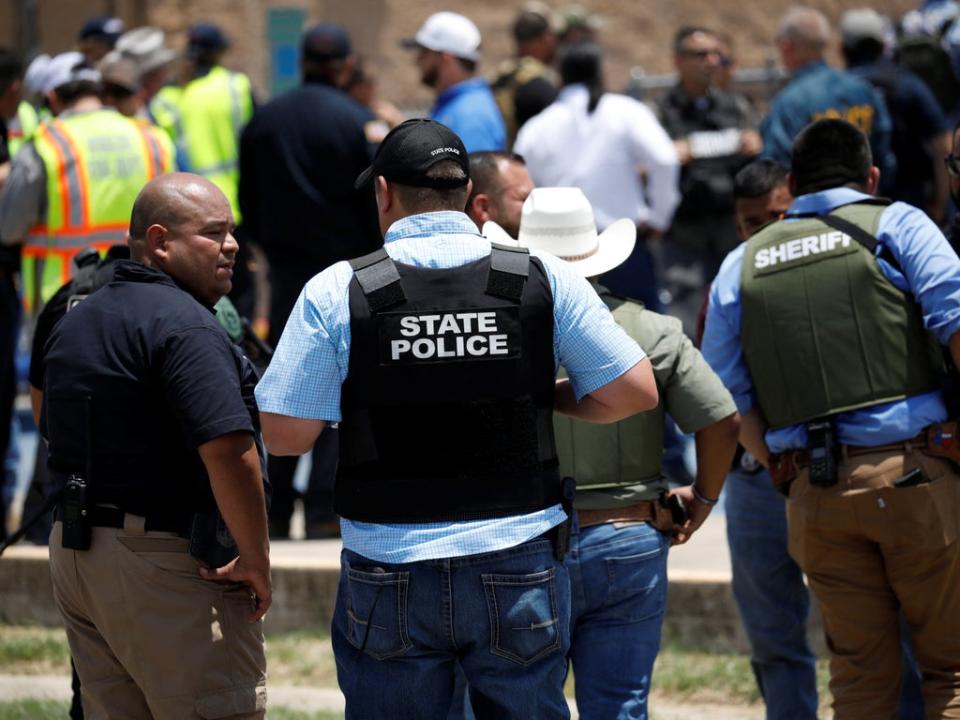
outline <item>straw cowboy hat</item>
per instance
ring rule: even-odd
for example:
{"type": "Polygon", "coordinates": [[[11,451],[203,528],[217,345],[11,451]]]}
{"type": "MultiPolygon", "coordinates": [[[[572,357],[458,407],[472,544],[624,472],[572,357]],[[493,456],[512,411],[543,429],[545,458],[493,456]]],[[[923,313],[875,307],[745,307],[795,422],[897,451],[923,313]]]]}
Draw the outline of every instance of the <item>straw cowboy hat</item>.
{"type": "Polygon", "coordinates": [[[523,204],[518,241],[511,238],[503,228],[491,221],[485,222],[482,232],[492,242],[508,245],[517,245],[547,252],[566,261],[586,278],[600,275],[620,265],[630,256],[636,241],[636,226],[631,219],[619,219],[598,235],[590,202],[579,188],[569,187],[535,188],[523,204]]]}

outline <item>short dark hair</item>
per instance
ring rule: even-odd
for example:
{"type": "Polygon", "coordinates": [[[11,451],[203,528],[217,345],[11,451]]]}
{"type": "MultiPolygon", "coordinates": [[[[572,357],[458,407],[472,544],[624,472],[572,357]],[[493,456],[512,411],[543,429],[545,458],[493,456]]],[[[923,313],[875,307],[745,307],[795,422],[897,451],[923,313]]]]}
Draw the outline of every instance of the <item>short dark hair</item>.
{"type": "Polygon", "coordinates": [[[847,63],[854,65],[872,62],[881,57],[884,52],[885,46],[882,42],[872,38],[862,38],[852,42],[844,42],[842,46],[842,52],[847,63]]]}
{"type": "Polygon", "coordinates": [[[518,14],[513,24],[512,31],[515,41],[520,44],[534,40],[540,37],[550,29],[550,24],[548,19],[541,13],[531,10],[524,10],[518,14]]]}
{"type": "MultiPolygon", "coordinates": [[[[463,211],[466,207],[468,194],[468,183],[452,188],[435,188],[411,186],[390,181],[404,209],[411,212],[425,212],[445,210],[463,211]]],[[[461,165],[452,160],[441,160],[427,170],[426,177],[433,179],[466,180],[468,176],[461,165]]]]}
{"type": "Polygon", "coordinates": [[[521,155],[507,151],[478,151],[469,154],[470,168],[470,177],[473,182],[473,187],[466,204],[468,208],[475,195],[482,194],[495,195],[499,190],[499,162],[504,161],[515,162],[525,166],[525,160],[521,155]]]}
{"type": "Polygon", "coordinates": [[[23,75],[23,65],[19,57],[15,53],[5,48],[0,48],[0,94],[5,93],[10,86],[23,75]]]}
{"type": "Polygon", "coordinates": [[[765,196],[774,189],[787,183],[787,169],[776,161],[767,159],[754,160],[745,166],[735,175],[733,192],[736,199],[751,199],[765,196]]]}
{"type": "Polygon", "coordinates": [[[68,104],[72,103],[84,97],[96,96],[100,96],[102,92],[102,83],[91,80],[75,80],[53,89],[61,103],[68,104]]]}
{"type": "Polygon", "coordinates": [[[684,44],[688,38],[697,33],[702,33],[714,36],[715,34],[710,30],[706,28],[698,26],[684,26],[675,32],[673,43],[673,48],[675,53],[680,53],[683,49],[684,44]]]}
{"type": "Polygon", "coordinates": [[[791,170],[796,185],[795,192],[797,196],[852,184],[859,185],[867,181],[873,162],[869,142],[866,136],[852,124],[840,119],[823,119],[810,124],[799,133],[794,142],[792,151],[791,170]]]}
{"type": "Polygon", "coordinates": [[[478,65],[477,61],[464,58],[460,57],[456,57],[456,59],[463,69],[472,74],[476,72],[478,65]]]}

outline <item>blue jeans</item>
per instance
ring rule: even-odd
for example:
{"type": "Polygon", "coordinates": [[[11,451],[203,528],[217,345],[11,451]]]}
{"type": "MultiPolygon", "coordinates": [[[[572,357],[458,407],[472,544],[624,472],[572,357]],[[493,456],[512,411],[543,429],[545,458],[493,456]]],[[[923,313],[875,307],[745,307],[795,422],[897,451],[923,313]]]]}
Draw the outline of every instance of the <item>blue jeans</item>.
{"type": "Polygon", "coordinates": [[[572,601],[570,657],[574,672],[577,705],[581,720],[646,719],[653,664],[659,650],[667,590],[668,537],[648,524],[634,524],[618,527],[611,522],[582,529],[574,526],[566,562],[570,575],[572,601]]]}
{"type": "MultiPolygon", "coordinates": [[[[768,720],[815,720],[817,716],[817,699],[815,659],[806,640],[806,623],[810,605],[809,595],[800,569],[787,552],[786,500],[773,486],[769,474],[764,470],[752,475],[739,470],[729,473],[725,485],[725,509],[733,578],[733,591],[752,651],[751,662],[758,686],[766,704],[768,720]]],[[[903,685],[898,715],[901,720],[923,720],[923,710],[918,677],[906,632],[903,631],[903,685]]]]}
{"type": "Polygon", "coordinates": [[[346,549],[341,554],[341,575],[332,628],[332,642],[337,665],[338,681],[346,699],[346,719],[437,720],[448,713],[453,693],[455,663],[459,662],[469,684],[470,703],[477,718],[570,718],[563,690],[569,644],[570,590],[567,569],[555,559],[552,544],[541,537],[507,550],[465,557],[400,564],[376,563],[346,549]]]}

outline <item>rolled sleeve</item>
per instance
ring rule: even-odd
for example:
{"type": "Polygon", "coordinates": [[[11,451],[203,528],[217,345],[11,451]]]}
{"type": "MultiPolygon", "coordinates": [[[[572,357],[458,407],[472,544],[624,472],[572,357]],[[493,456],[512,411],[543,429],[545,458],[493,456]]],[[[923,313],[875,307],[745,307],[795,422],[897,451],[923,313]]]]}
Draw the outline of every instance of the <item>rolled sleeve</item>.
{"type": "Polygon", "coordinates": [[[261,411],[293,417],[337,422],[341,420],[340,408],[341,386],[346,377],[349,364],[349,310],[346,293],[352,271],[347,263],[338,263],[312,279],[304,288],[287,322],[268,369],[256,388],[256,398],[261,411]]]}
{"type": "Polygon", "coordinates": [[[737,412],[737,406],[722,382],[690,340],[680,332],[673,373],[665,387],[665,409],[684,433],[695,433],[737,412]]]}
{"type": "Polygon", "coordinates": [[[193,447],[197,447],[213,439],[232,432],[255,432],[250,414],[243,401],[237,358],[228,339],[221,329],[202,326],[181,329],[166,338],[160,345],[158,362],[164,393],[188,443],[193,447]]]}
{"type": "Polygon", "coordinates": [[[646,357],[644,350],[618,325],[606,306],[589,283],[561,260],[545,254],[539,256],[550,278],[554,297],[554,346],[558,362],[567,372],[578,400],[615,380],[646,357]]]}

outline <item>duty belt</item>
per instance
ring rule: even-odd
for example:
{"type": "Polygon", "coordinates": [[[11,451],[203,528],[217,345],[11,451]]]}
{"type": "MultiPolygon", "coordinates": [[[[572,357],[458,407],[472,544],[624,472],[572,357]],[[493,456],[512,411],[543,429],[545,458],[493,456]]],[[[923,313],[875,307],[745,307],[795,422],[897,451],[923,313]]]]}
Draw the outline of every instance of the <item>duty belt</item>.
{"type": "Polygon", "coordinates": [[[626,522],[637,523],[647,522],[659,530],[670,530],[674,526],[669,510],[653,499],[652,501],[643,501],[630,506],[605,509],[589,509],[577,510],[579,528],[586,528],[601,524],[608,523],[626,522]]]}
{"type": "MultiPolygon", "coordinates": [[[[875,446],[840,445],[841,457],[853,457],[879,453],[905,452],[912,449],[926,451],[928,454],[950,458],[950,454],[941,450],[944,443],[937,438],[943,438],[946,429],[956,425],[956,423],[933,424],[913,438],[898,442],[875,446]]],[[[809,466],[809,455],[807,449],[796,449],[770,455],[769,470],[775,488],[784,495],[788,496],[790,486],[801,470],[809,466]]],[[[956,436],[951,432],[947,435],[950,441],[956,436]]]]}
{"type": "MultiPolygon", "coordinates": [[[[110,506],[96,505],[91,510],[91,519],[90,524],[95,527],[101,527],[121,529],[125,527],[125,516],[135,514],[126,512],[120,508],[110,506]]],[[[172,532],[187,538],[190,534],[190,527],[188,521],[179,522],[169,517],[157,517],[145,516],[144,531],[172,532]]],[[[63,512],[59,505],[54,511],[54,520],[62,520],[63,512]]]]}

